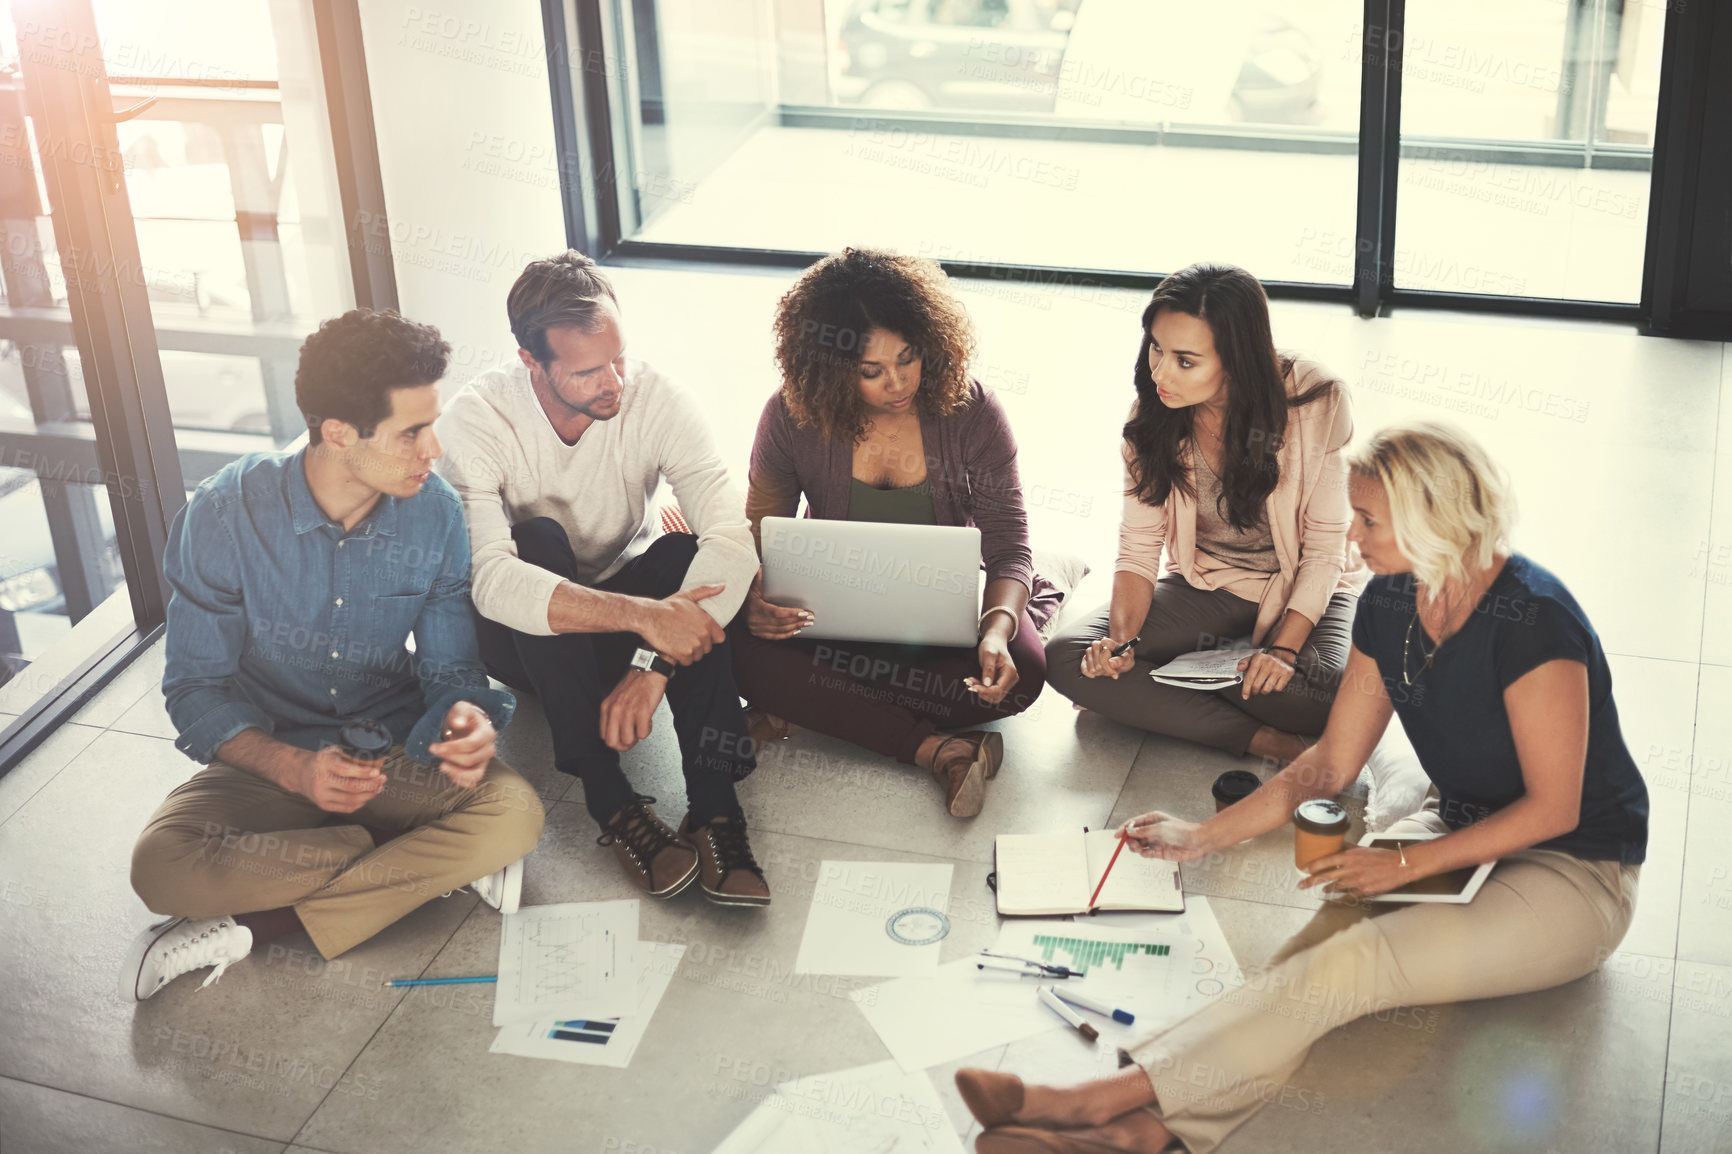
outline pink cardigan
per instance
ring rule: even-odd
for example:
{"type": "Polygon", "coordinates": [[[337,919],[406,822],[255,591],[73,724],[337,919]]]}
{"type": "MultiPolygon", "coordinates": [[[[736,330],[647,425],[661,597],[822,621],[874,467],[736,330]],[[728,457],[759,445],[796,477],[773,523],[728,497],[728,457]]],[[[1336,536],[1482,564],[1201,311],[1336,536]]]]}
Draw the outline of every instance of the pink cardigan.
{"type": "MultiPolygon", "coordinates": [[[[1288,608],[1317,623],[1335,591],[1359,592],[1371,575],[1346,537],[1351,518],[1343,450],[1352,436],[1351,406],[1344,387],[1338,384],[1331,396],[1291,410],[1283,443],[1277,454],[1281,479],[1264,506],[1280,571],[1269,579],[1258,609],[1253,644],[1260,644],[1288,608]]],[[[1196,510],[1195,502],[1175,487],[1162,506],[1149,505],[1132,495],[1130,477],[1131,448],[1125,442],[1126,488],[1115,572],[1132,572],[1153,583],[1159,579],[1162,548],[1166,546],[1167,571],[1180,574],[1196,587],[1196,510]]],[[[1287,381],[1289,395],[1295,395],[1328,376],[1317,364],[1299,359],[1287,381]]]]}

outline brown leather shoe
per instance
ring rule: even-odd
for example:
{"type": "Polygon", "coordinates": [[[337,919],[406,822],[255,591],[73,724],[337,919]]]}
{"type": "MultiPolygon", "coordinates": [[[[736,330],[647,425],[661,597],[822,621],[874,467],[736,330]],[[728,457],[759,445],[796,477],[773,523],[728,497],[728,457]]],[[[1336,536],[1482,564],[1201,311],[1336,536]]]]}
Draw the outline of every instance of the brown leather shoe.
{"type": "Polygon", "coordinates": [[[947,809],[954,817],[975,817],[983,807],[985,781],[995,776],[1003,757],[1003,742],[1000,733],[988,731],[969,731],[947,737],[935,752],[932,773],[945,787],[947,809]]]}
{"type": "Polygon", "coordinates": [[[975,1068],[962,1068],[955,1073],[954,1080],[960,1095],[973,1117],[987,1128],[1013,1126],[1023,1102],[1023,1084],[1019,1076],[975,1068]]]}
{"type": "Polygon", "coordinates": [[[598,844],[612,847],[615,856],[631,881],[651,897],[669,898],[679,893],[697,879],[699,872],[698,854],[691,844],[662,822],[650,806],[656,799],[639,794],[636,800],[615,814],[597,840],[598,844]]]}
{"type": "Polygon", "coordinates": [[[757,749],[761,749],[773,742],[789,739],[794,728],[787,721],[773,714],[758,709],[748,708],[744,712],[749,734],[757,749]]]}
{"type": "Polygon", "coordinates": [[[771,894],[761,869],[755,861],[747,839],[745,819],[740,815],[725,815],[693,828],[689,811],[680,828],[679,836],[695,846],[697,852],[699,884],[706,897],[719,904],[735,906],[765,906],[770,903],[771,894]]]}

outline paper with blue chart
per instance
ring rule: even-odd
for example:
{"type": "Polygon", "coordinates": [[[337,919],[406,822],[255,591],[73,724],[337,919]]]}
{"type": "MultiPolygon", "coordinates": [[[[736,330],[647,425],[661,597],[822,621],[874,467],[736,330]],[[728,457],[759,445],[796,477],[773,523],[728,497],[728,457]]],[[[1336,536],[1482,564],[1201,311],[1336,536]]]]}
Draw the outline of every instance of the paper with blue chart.
{"type": "Polygon", "coordinates": [[[633,1012],[638,1000],[636,953],[639,903],[635,900],[614,901],[527,906],[502,921],[493,1024],[498,1025],[565,1014],[611,1017],[633,1012]]]}
{"type": "Polygon", "coordinates": [[[582,1012],[579,1007],[555,1015],[513,1023],[501,1028],[490,1048],[490,1052],[617,1068],[627,1067],[685,952],[686,945],[638,941],[634,961],[636,1001],[630,1014],[612,1018],[582,1012]]]}

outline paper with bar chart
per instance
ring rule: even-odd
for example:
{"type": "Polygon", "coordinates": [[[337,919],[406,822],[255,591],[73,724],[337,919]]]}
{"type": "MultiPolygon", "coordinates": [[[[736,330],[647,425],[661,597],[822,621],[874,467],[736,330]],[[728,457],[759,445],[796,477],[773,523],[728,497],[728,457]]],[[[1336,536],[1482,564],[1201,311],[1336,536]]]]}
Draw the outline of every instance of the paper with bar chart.
{"type": "Polygon", "coordinates": [[[495,1026],[577,1010],[592,1017],[613,1017],[632,1012],[637,1003],[637,968],[634,963],[637,943],[638,903],[635,899],[603,902],[525,906],[502,922],[493,1022],[495,1026]]]}
{"type": "Polygon", "coordinates": [[[1084,979],[1067,979],[1061,986],[1071,985],[1110,1000],[1137,1015],[1137,1027],[1174,1020],[1189,1006],[1193,963],[1200,944],[1194,937],[1128,929],[1099,928],[1081,921],[1029,921],[1004,924],[994,951],[1031,958],[1085,972],[1084,979]]]}
{"type": "Polygon", "coordinates": [[[628,1066],[685,951],[685,945],[639,941],[635,950],[634,975],[636,1004],[632,1012],[622,1017],[601,1017],[574,1006],[558,1014],[514,1022],[500,1029],[489,1052],[557,1060],[571,1063],[621,1068],[628,1066]]]}

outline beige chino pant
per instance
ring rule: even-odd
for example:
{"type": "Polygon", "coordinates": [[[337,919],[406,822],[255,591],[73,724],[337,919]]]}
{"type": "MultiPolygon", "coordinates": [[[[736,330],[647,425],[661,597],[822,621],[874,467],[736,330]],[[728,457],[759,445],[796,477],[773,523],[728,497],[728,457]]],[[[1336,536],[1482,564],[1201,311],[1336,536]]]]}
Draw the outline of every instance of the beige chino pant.
{"type": "MultiPolygon", "coordinates": [[[[1403,1006],[1439,1004],[1524,993],[1553,987],[1593,972],[1620,943],[1633,914],[1639,867],[1579,859],[1556,851],[1526,850],[1501,860],[1470,904],[1328,904],[1262,968],[1194,1015],[1129,1051],[1155,1087],[1158,1113],[1191,1154],[1207,1154],[1267,1102],[1276,1099],[1318,1038],[1347,1021],[1403,1006]]],[[[1396,822],[1388,833],[1448,830],[1433,808],[1396,822]]]]}
{"type": "Polygon", "coordinates": [[[380,794],[350,816],[329,812],[255,774],[216,760],[171,793],[148,822],[133,851],[132,885],[147,907],[159,914],[195,918],[217,917],[292,906],[323,957],[335,958],[431,899],[470,883],[526,856],[539,840],[544,811],[533,786],[501,761],[492,760],[480,784],[467,791],[456,786],[435,766],[420,765],[395,746],[385,760],[386,785],[380,794]],[[365,827],[399,835],[377,847],[365,827]]]}

